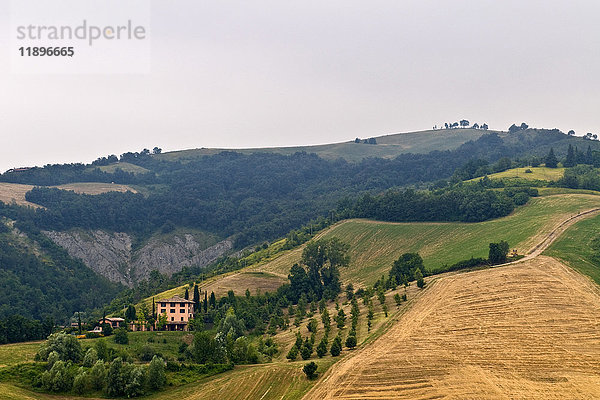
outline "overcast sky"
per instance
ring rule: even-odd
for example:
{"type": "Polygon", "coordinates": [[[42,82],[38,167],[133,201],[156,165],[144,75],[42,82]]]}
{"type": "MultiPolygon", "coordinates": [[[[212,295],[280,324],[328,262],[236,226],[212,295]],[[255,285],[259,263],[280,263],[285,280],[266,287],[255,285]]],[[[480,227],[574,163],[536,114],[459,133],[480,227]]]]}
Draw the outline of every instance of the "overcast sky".
{"type": "MultiPolygon", "coordinates": [[[[58,162],[91,161],[99,156],[157,146],[170,150],[201,147],[254,147],[315,144],[431,128],[435,124],[462,119],[488,123],[493,129],[505,129],[512,123],[525,121],[536,127],[575,129],[578,135],[600,130],[600,1],[473,0],[299,1],[236,1],[173,0],[151,2],[151,73],[135,75],[13,75],[8,64],[9,54],[17,51],[9,41],[9,28],[0,30],[0,169],[58,162]]],[[[8,28],[9,0],[0,0],[0,26],[8,28]]]]}

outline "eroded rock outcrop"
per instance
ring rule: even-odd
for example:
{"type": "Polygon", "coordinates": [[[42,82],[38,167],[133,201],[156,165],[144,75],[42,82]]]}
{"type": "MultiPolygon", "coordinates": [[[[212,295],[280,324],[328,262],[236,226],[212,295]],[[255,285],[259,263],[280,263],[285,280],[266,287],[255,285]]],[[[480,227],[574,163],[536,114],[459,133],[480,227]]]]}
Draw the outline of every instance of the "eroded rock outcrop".
{"type": "Polygon", "coordinates": [[[130,286],[147,278],[153,269],[169,275],[179,271],[184,267],[194,265],[203,266],[208,264],[232,249],[233,245],[230,240],[225,240],[207,247],[204,241],[197,240],[193,234],[183,234],[170,236],[167,240],[156,238],[151,239],[138,249],[132,249],[132,238],[126,233],[117,233],[98,230],[94,231],[43,232],[57,244],[66,249],[70,256],[81,259],[91,269],[113,281],[130,286]]]}

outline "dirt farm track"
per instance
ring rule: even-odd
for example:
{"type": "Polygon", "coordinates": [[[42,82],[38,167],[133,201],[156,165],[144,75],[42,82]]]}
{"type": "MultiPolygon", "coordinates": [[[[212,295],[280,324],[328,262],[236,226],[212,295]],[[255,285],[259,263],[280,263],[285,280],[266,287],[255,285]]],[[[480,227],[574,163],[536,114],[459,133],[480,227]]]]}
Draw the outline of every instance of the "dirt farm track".
{"type": "Polygon", "coordinates": [[[374,399],[390,398],[407,399],[600,399],[600,294],[597,287],[587,279],[551,258],[539,256],[531,260],[503,267],[448,276],[434,281],[413,306],[388,332],[373,343],[335,365],[325,377],[305,397],[311,399],[332,399],[341,398],[374,399]]]}

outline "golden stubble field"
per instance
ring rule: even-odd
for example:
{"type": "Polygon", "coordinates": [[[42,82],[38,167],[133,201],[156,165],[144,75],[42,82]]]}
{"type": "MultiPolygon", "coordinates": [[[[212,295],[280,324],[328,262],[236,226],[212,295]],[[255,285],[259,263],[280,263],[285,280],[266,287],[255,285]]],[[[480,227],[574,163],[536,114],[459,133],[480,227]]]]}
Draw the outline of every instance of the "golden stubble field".
{"type": "Polygon", "coordinates": [[[427,290],[387,333],[369,345],[337,363],[305,397],[309,399],[379,399],[386,398],[409,399],[600,399],[600,291],[591,281],[550,257],[540,256],[532,260],[498,268],[445,276],[432,282],[427,290]]]}
{"type": "MultiPolygon", "coordinates": [[[[126,185],[105,183],[74,183],[65,185],[55,186],[55,187],[60,189],[73,191],[80,194],[89,194],[94,195],[114,191],[123,192],[130,191],[137,194],[136,190],[126,185]]],[[[9,204],[14,203],[21,206],[41,207],[39,205],[26,201],[26,193],[33,189],[35,186],[29,185],[0,182],[0,201],[9,204]]]]}

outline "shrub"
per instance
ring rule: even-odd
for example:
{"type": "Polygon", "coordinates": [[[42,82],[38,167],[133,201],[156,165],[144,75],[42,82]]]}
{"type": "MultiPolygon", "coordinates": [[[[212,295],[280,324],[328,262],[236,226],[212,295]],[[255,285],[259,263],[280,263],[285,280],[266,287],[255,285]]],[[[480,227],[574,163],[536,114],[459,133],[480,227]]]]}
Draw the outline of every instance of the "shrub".
{"type": "Polygon", "coordinates": [[[308,379],[313,379],[317,377],[317,373],[316,373],[318,368],[317,364],[314,362],[309,362],[311,363],[307,363],[303,368],[303,371],[306,375],[308,379]]]}
{"type": "Polygon", "coordinates": [[[118,357],[111,362],[111,363],[106,376],[106,395],[113,397],[117,397],[123,395],[125,391],[125,384],[122,373],[123,363],[122,359],[118,357]]]}
{"type": "Polygon", "coordinates": [[[129,343],[129,340],[127,330],[124,328],[119,328],[114,331],[114,341],[115,343],[125,345],[129,343]]]}
{"type": "Polygon", "coordinates": [[[351,331],[346,340],[345,344],[347,348],[353,349],[356,347],[357,343],[356,334],[354,331],[351,331]],[[352,334],[353,332],[355,333],[353,334],[352,334]]]}
{"type": "Polygon", "coordinates": [[[331,347],[330,351],[332,356],[339,356],[342,350],[342,346],[341,342],[342,342],[341,338],[338,334],[334,340],[331,347]]]}
{"type": "Polygon", "coordinates": [[[299,351],[296,345],[293,345],[286,356],[290,361],[292,361],[296,360],[299,351]]]}
{"type": "Polygon", "coordinates": [[[141,348],[138,356],[141,361],[150,362],[155,355],[155,353],[154,349],[150,346],[146,344],[141,348]]]}
{"type": "Polygon", "coordinates": [[[47,362],[47,369],[49,370],[53,367],[56,362],[60,360],[60,357],[58,353],[59,352],[53,351],[48,355],[47,362]]]}
{"type": "Polygon", "coordinates": [[[113,331],[113,329],[111,325],[107,323],[104,323],[102,327],[102,335],[106,337],[112,335],[113,331]]]}
{"type": "Polygon", "coordinates": [[[83,394],[89,391],[90,387],[90,380],[89,375],[85,370],[80,369],[79,373],[75,377],[73,382],[73,386],[72,388],[75,393],[79,394],[83,394]]]}
{"type": "Polygon", "coordinates": [[[96,349],[93,348],[89,348],[86,353],[83,360],[83,366],[86,367],[90,368],[94,366],[98,359],[98,355],[96,349]]]}
{"type": "Polygon", "coordinates": [[[42,375],[42,387],[47,390],[51,391],[60,392],[68,391],[71,389],[73,382],[73,377],[69,371],[65,362],[63,361],[57,361],[49,371],[45,371],[42,375]]]}
{"type": "Polygon", "coordinates": [[[103,339],[101,339],[96,342],[94,346],[96,350],[98,358],[103,360],[108,361],[108,351],[106,343],[103,339]]]}
{"type": "Polygon", "coordinates": [[[160,389],[165,386],[166,382],[165,366],[163,359],[156,356],[154,356],[148,368],[148,379],[149,385],[151,389],[156,390],[160,389]]]}
{"type": "Polygon", "coordinates": [[[127,373],[124,379],[125,383],[126,381],[124,393],[127,397],[135,397],[139,396],[143,394],[143,389],[145,385],[146,375],[143,367],[139,366],[133,366],[132,364],[128,364],[127,373]]]}
{"type": "Polygon", "coordinates": [[[49,336],[48,340],[44,343],[38,352],[36,358],[46,362],[50,353],[54,351],[58,354],[60,359],[64,361],[72,361],[76,363],[80,362],[83,356],[83,351],[79,342],[74,336],[62,333],[57,333],[49,336]]]}
{"type": "Polygon", "coordinates": [[[324,336],[317,347],[316,351],[319,358],[321,358],[326,355],[327,351],[328,341],[326,336],[324,336]]]}
{"type": "Polygon", "coordinates": [[[102,390],[104,386],[106,377],[106,371],[104,363],[102,360],[98,360],[92,368],[89,373],[90,383],[93,389],[98,390],[102,390]]]}

